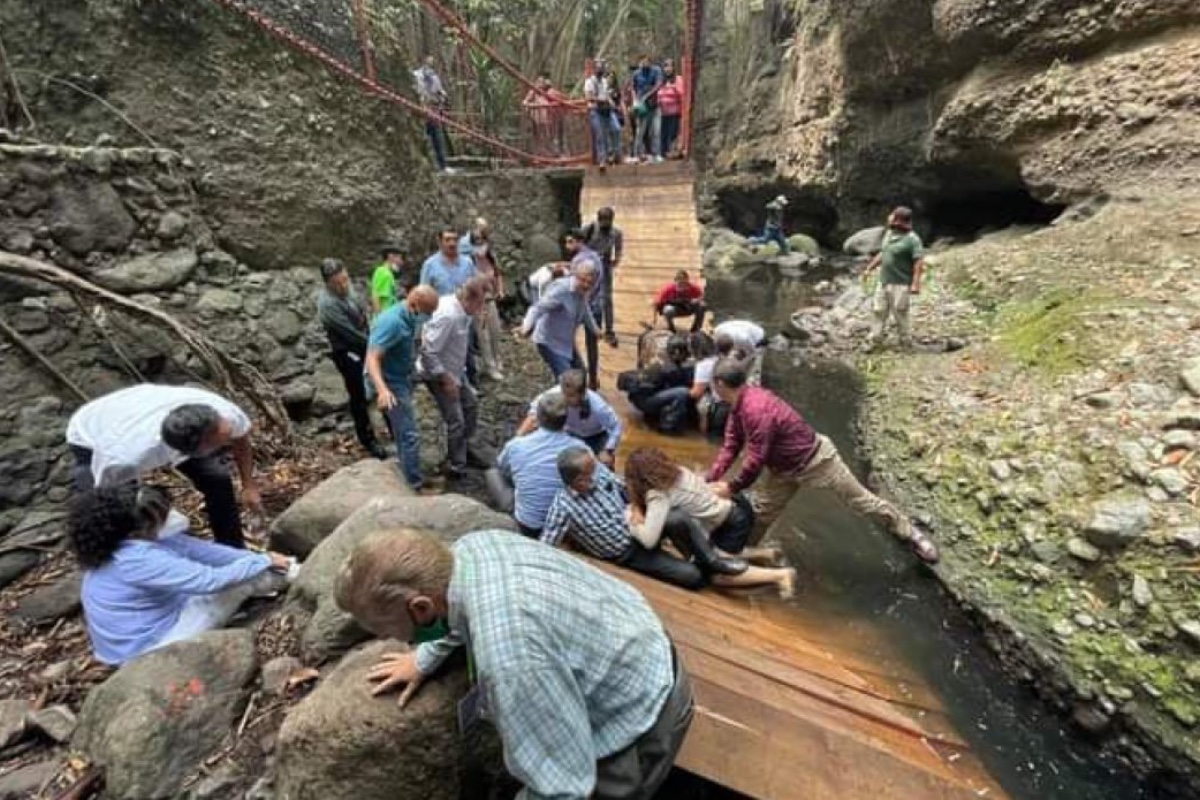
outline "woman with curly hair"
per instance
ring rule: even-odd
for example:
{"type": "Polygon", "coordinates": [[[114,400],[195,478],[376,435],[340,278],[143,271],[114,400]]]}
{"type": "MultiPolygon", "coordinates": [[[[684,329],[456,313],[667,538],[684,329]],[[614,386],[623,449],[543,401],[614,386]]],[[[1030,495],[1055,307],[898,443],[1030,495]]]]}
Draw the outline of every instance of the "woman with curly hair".
{"type": "MultiPolygon", "coordinates": [[[[630,454],[625,464],[625,479],[630,501],[630,530],[646,548],[656,548],[670,519],[674,523],[685,519],[691,523],[690,554],[699,558],[740,556],[747,561],[776,562],[781,554],[775,548],[747,548],[746,544],[754,525],[754,513],[747,499],[740,495],[731,500],[720,498],[712,492],[701,476],[673,462],[665,452],[656,448],[639,448],[630,454]]],[[[725,586],[777,585],[782,596],[789,597],[794,593],[795,569],[752,566],[740,574],[714,577],[714,581],[725,586]]],[[[678,537],[673,537],[677,547],[681,544],[678,537]]]]}
{"type": "Polygon", "coordinates": [[[294,561],[278,553],[257,554],[187,536],[188,520],[172,508],[164,490],[132,483],[95,489],[76,496],[68,520],[68,538],[83,569],[82,602],[89,637],[98,660],[117,666],[150,650],[223,626],[249,596],[270,594],[285,585],[295,569],[294,561]]]}

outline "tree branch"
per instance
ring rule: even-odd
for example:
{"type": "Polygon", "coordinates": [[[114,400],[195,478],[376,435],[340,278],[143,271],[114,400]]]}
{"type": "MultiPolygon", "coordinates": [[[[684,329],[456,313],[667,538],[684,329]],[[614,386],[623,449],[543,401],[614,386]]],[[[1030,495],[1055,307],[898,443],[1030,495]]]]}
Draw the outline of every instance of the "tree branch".
{"type": "Polygon", "coordinates": [[[83,403],[88,402],[91,398],[63,373],[27,340],[4,320],[0,317],[0,332],[25,353],[34,360],[49,374],[78,398],[83,403]]]}

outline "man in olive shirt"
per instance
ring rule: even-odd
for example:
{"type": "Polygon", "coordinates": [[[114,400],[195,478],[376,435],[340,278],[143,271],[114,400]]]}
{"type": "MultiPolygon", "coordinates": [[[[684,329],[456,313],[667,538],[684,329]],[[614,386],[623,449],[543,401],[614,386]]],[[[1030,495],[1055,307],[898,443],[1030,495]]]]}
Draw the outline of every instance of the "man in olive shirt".
{"type": "Polygon", "coordinates": [[[881,251],[872,259],[864,273],[864,280],[882,265],[881,278],[873,299],[874,320],[870,336],[870,348],[882,345],[889,317],[894,317],[901,347],[908,348],[911,344],[911,335],[909,313],[911,295],[920,294],[924,270],[924,255],[922,240],[912,229],[912,210],[906,207],[896,207],[889,216],[881,251]]]}
{"type": "Polygon", "coordinates": [[[404,256],[399,248],[393,246],[383,247],[381,254],[382,262],[378,264],[373,272],[371,282],[371,304],[372,318],[394,305],[399,297],[404,296],[406,288],[402,285],[397,294],[397,280],[404,267],[404,256]]]}

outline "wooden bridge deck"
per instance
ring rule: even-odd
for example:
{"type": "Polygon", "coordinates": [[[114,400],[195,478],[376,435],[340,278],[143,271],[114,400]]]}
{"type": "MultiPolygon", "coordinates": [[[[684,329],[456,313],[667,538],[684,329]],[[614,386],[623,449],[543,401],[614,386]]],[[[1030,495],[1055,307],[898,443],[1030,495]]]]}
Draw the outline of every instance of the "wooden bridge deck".
{"type": "MultiPolygon", "coordinates": [[[[924,800],[1006,796],[951,724],[933,687],[891,662],[884,668],[875,656],[877,642],[866,644],[844,626],[816,621],[796,608],[763,594],[689,593],[614,567],[604,567],[642,590],[668,627],[694,680],[698,713],[678,762],[681,767],[746,795],[774,800],[924,800]]],[[[661,446],[682,463],[702,468],[712,461],[713,449],[702,437],[665,438],[646,429],[615,388],[615,375],[635,366],[639,321],[651,319],[651,297],[680,267],[699,274],[701,260],[691,164],[677,162],[643,167],[623,166],[603,174],[588,170],[580,203],[586,221],[601,207],[610,204],[625,235],[625,255],[614,286],[619,349],[601,345],[601,387],[628,422],[620,456],[641,445],[661,446]]]]}

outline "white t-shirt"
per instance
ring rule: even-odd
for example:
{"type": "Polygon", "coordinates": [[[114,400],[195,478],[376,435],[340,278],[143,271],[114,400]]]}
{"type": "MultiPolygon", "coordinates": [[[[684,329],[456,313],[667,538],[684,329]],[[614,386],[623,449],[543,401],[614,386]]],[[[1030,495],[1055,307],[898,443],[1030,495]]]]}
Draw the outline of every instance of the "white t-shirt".
{"type": "Polygon", "coordinates": [[[188,456],[169,447],[161,439],[161,424],[173,410],[184,405],[197,404],[210,406],[231,425],[233,438],[242,438],[251,430],[251,420],[237,405],[207,390],[189,387],[142,384],[100,397],[79,408],[69,421],[66,437],[68,444],[93,450],[92,471],[96,486],[107,486],[138,479],[147,472],[186,461],[188,456]]]}
{"type": "Polygon", "coordinates": [[[693,384],[700,384],[706,386],[705,396],[712,398],[716,396],[712,381],[714,370],[719,359],[716,355],[699,361],[694,365],[693,380],[693,384]]]}
{"type": "Polygon", "coordinates": [[[602,78],[592,75],[585,80],[584,88],[585,96],[588,100],[610,101],[611,90],[608,77],[602,78]]]}
{"type": "Polygon", "coordinates": [[[715,327],[713,333],[714,339],[726,334],[732,338],[736,347],[752,352],[765,341],[765,332],[763,328],[751,322],[739,320],[731,320],[720,324],[715,327]]]}

